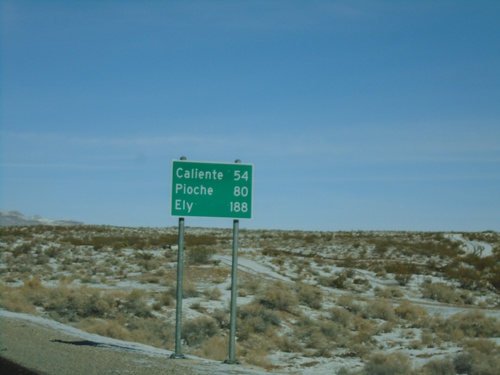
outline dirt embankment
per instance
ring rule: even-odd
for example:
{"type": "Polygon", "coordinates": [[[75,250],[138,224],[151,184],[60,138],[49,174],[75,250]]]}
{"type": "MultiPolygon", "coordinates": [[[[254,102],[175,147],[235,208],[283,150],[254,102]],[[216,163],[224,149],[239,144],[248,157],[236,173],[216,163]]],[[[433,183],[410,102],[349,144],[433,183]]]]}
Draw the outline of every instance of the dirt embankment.
{"type": "MultiPolygon", "coordinates": [[[[0,317],[1,334],[0,339],[0,356],[8,360],[16,363],[39,374],[56,375],[122,374],[142,374],[146,375],[163,374],[195,375],[201,373],[191,368],[188,361],[173,360],[166,357],[152,357],[124,347],[115,347],[67,335],[29,321],[0,317]]],[[[8,370],[9,361],[4,361],[4,370],[8,370]]]]}

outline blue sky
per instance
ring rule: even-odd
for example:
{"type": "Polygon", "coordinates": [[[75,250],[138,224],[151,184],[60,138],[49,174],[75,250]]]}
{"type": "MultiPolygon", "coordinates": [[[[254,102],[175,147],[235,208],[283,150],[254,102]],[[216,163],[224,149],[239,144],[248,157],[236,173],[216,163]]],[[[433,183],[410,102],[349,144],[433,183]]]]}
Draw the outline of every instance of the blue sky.
{"type": "MultiPolygon", "coordinates": [[[[237,158],[254,165],[253,220],[241,220],[241,228],[324,230],[400,230],[461,231],[500,230],[500,1],[149,1],[47,1],[0,0],[0,112],[1,172],[0,208],[56,219],[71,218],[90,224],[163,227],[177,225],[177,218],[170,216],[171,162],[184,154],[189,160],[232,162],[237,158]]],[[[231,219],[187,218],[186,226],[231,227],[231,219]]]]}

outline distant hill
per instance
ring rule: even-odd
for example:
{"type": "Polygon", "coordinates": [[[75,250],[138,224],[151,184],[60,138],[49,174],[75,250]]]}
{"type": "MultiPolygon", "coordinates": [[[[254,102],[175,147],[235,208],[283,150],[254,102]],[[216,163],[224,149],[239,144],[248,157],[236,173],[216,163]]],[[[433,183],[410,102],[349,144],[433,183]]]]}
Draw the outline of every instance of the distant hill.
{"type": "Polygon", "coordinates": [[[38,215],[32,216],[26,216],[21,213],[17,211],[6,211],[0,210],[0,226],[22,226],[43,225],[64,226],[79,225],[83,225],[84,223],[77,221],[65,219],[61,220],[53,220],[42,217],[38,215]]]}

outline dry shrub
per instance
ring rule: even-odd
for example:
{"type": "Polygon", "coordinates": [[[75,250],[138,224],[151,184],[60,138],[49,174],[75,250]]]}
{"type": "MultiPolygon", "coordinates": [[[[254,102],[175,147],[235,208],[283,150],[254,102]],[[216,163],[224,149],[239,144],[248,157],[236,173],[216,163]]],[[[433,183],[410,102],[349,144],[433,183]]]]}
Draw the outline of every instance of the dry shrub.
{"type": "Polygon", "coordinates": [[[455,267],[453,264],[446,269],[446,275],[451,279],[457,280],[462,288],[469,289],[473,290],[485,285],[485,281],[481,272],[469,266],[461,266],[455,267]]]}
{"type": "Polygon", "coordinates": [[[500,348],[493,342],[489,340],[485,339],[472,339],[468,340],[464,340],[464,344],[468,351],[475,351],[487,354],[491,354],[497,352],[500,348]]]}
{"type": "Polygon", "coordinates": [[[238,284],[238,290],[239,296],[241,292],[242,297],[243,296],[250,295],[256,295],[260,287],[262,280],[259,278],[248,275],[249,276],[244,276],[238,284]]]}
{"type": "Polygon", "coordinates": [[[377,297],[390,299],[395,298],[399,298],[403,297],[403,293],[399,287],[390,286],[382,289],[378,288],[379,287],[375,288],[375,294],[377,297]]]}
{"type": "Polygon", "coordinates": [[[333,307],[330,312],[330,319],[335,322],[346,328],[352,327],[354,318],[353,314],[346,310],[347,309],[337,307],[333,307]]]}
{"type": "Polygon", "coordinates": [[[263,333],[273,326],[278,326],[281,322],[279,315],[274,311],[269,309],[258,303],[252,303],[242,306],[238,311],[237,335],[243,340],[247,340],[252,334],[259,333],[263,333]]]}
{"type": "Polygon", "coordinates": [[[453,364],[451,360],[447,358],[443,359],[436,359],[432,360],[423,366],[420,372],[423,375],[455,375],[455,369],[453,364]]]}
{"type": "Polygon", "coordinates": [[[304,304],[314,309],[321,309],[323,298],[323,292],[316,286],[300,283],[298,283],[296,287],[298,300],[302,304],[304,304]]]}
{"type": "Polygon", "coordinates": [[[147,303],[145,299],[144,291],[138,290],[133,290],[128,296],[128,298],[124,301],[123,305],[125,309],[126,313],[132,316],[142,317],[146,318],[152,316],[151,307],[147,303]]]}
{"type": "Polygon", "coordinates": [[[192,234],[190,233],[185,235],[185,242],[187,247],[207,245],[213,245],[217,244],[217,237],[213,234],[192,234]]]}
{"type": "Polygon", "coordinates": [[[436,346],[435,342],[434,341],[434,337],[432,333],[427,330],[424,330],[421,334],[421,345],[424,347],[432,347],[436,346]]]}
{"type": "Polygon", "coordinates": [[[185,339],[188,345],[192,347],[198,347],[205,341],[215,335],[218,331],[218,326],[215,320],[209,317],[205,316],[200,316],[200,317],[186,321],[183,325],[182,332],[183,339],[185,339]]]}
{"type": "Polygon", "coordinates": [[[395,318],[394,308],[393,308],[392,304],[386,301],[378,300],[370,301],[367,305],[365,311],[366,316],[370,318],[380,319],[388,321],[393,321],[395,318]]]}
{"type": "Polygon", "coordinates": [[[467,350],[473,352],[474,358],[472,370],[472,374],[486,374],[486,375],[498,373],[498,369],[500,368],[500,347],[490,341],[484,340],[472,340],[466,344],[468,349],[467,350]]]}
{"type": "MultiPolygon", "coordinates": [[[[183,298],[195,298],[200,296],[200,292],[198,291],[197,286],[193,283],[188,281],[184,281],[183,284],[183,298]]],[[[172,288],[174,291],[174,293],[176,293],[176,289],[172,288]]]]}
{"type": "Polygon", "coordinates": [[[344,296],[340,296],[337,300],[337,304],[353,314],[360,314],[364,310],[364,306],[363,304],[359,302],[354,300],[354,298],[350,295],[342,295],[344,296]]]}
{"type": "Polygon", "coordinates": [[[487,317],[482,311],[473,311],[461,314],[457,314],[448,319],[458,326],[457,327],[463,331],[466,337],[475,338],[498,337],[500,334],[500,322],[492,317],[487,317]]]}
{"type": "Polygon", "coordinates": [[[139,342],[160,347],[169,348],[174,338],[174,328],[171,323],[161,320],[153,318],[136,318],[127,317],[122,324],[127,326],[133,341],[139,342]]]}
{"type": "Polygon", "coordinates": [[[36,313],[36,309],[32,303],[27,297],[22,288],[8,287],[0,285],[0,307],[9,311],[16,312],[32,314],[36,313]]]}
{"type": "Polygon", "coordinates": [[[222,293],[219,288],[215,287],[211,288],[206,288],[203,293],[204,295],[207,300],[212,300],[217,301],[221,299],[222,295],[222,293]]]}
{"type": "Polygon", "coordinates": [[[43,307],[50,315],[53,318],[60,321],[67,321],[76,322],[82,319],[91,317],[100,318],[107,318],[113,315],[114,300],[106,293],[96,290],[90,290],[86,288],[79,288],[75,289],[59,287],[61,288],[46,289],[38,294],[39,300],[33,302],[38,306],[43,307]]]}
{"type": "Polygon", "coordinates": [[[301,343],[300,341],[296,339],[297,338],[290,334],[287,334],[283,335],[276,335],[273,340],[277,347],[283,352],[291,353],[292,352],[300,352],[302,348],[301,343]]]}
{"type": "Polygon", "coordinates": [[[400,353],[387,354],[378,353],[371,356],[366,364],[362,374],[371,375],[408,375],[412,373],[411,363],[408,357],[400,353]]]}
{"type": "Polygon", "coordinates": [[[194,264],[204,264],[209,263],[211,259],[213,254],[215,254],[215,250],[213,248],[206,246],[194,246],[188,248],[187,253],[187,258],[189,263],[194,264]]]}
{"type": "Polygon", "coordinates": [[[360,348],[354,349],[356,345],[363,346],[363,352],[359,352],[358,355],[361,356],[366,353],[368,353],[376,342],[373,337],[376,332],[377,326],[369,320],[356,316],[354,320],[354,326],[355,334],[351,336],[351,339],[349,343],[349,348],[355,352],[360,350],[360,348]]]}
{"type": "Polygon", "coordinates": [[[168,348],[172,342],[174,337],[174,328],[172,324],[155,318],[145,318],[133,317],[122,314],[118,314],[114,319],[108,319],[88,318],[80,321],[75,325],[79,328],[89,332],[122,340],[133,341],[155,346],[168,348]]]}
{"type": "Polygon", "coordinates": [[[220,328],[225,330],[229,329],[230,325],[230,316],[229,311],[227,311],[220,309],[216,309],[211,315],[215,320],[220,328]]]}
{"type": "Polygon", "coordinates": [[[407,321],[412,322],[416,326],[420,326],[423,320],[427,319],[427,313],[426,309],[420,306],[414,305],[409,302],[410,301],[404,300],[400,305],[396,307],[394,311],[397,316],[407,321]]]}
{"type": "Polygon", "coordinates": [[[157,311],[161,310],[164,307],[168,307],[173,305],[174,298],[169,290],[167,290],[167,291],[159,293],[157,300],[153,305],[153,309],[157,311]]]}
{"type": "Polygon", "coordinates": [[[445,341],[461,342],[465,338],[479,338],[498,337],[500,334],[500,322],[492,317],[487,317],[482,311],[472,311],[470,312],[456,314],[447,319],[440,319],[436,318],[432,323],[432,328],[435,334],[440,338],[445,341]]]}
{"type": "Polygon", "coordinates": [[[453,362],[454,368],[458,374],[472,374],[472,368],[474,359],[474,355],[470,352],[464,352],[459,354],[454,357],[453,362]]]}
{"type": "MultiPolygon", "coordinates": [[[[215,336],[208,338],[201,346],[197,354],[206,358],[222,361],[228,358],[228,353],[229,341],[228,337],[224,337],[216,335],[215,336]]],[[[235,349],[238,353],[238,344],[236,343],[235,349]]]]}
{"type": "Polygon", "coordinates": [[[269,309],[275,310],[279,310],[295,314],[297,313],[299,302],[294,290],[289,285],[282,282],[267,284],[255,299],[260,304],[269,309]]]}
{"type": "Polygon", "coordinates": [[[493,343],[485,340],[470,340],[466,342],[467,350],[458,354],[453,360],[453,364],[457,373],[461,374],[482,375],[494,375],[498,374],[498,370],[500,367],[500,348],[493,343]]]}
{"type": "Polygon", "coordinates": [[[455,289],[445,284],[445,283],[438,282],[436,283],[424,283],[423,286],[422,297],[432,299],[440,302],[449,303],[457,303],[461,301],[460,296],[455,290],[455,289]]]}
{"type": "Polygon", "coordinates": [[[314,349],[314,356],[330,357],[332,350],[338,347],[345,347],[350,340],[350,332],[340,324],[331,320],[323,319],[314,320],[308,317],[303,317],[295,323],[294,330],[294,337],[298,338],[308,349],[314,349]]]}
{"type": "Polygon", "coordinates": [[[347,287],[347,282],[348,278],[346,274],[347,273],[341,272],[331,276],[321,276],[317,278],[318,284],[319,284],[323,286],[328,287],[340,289],[346,289],[347,287]]]}
{"type": "Polygon", "coordinates": [[[267,335],[252,335],[249,339],[244,342],[240,344],[240,350],[241,358],[244,362],[264,368],[269,369],[273,368],[272,364],[268,357],[269,352],[275,347],[274,340],[267,335]]]}
{"type": "Polygon", "coordinates": [[[9,298],[2,298],[5,308],[19,311],[32,312],[35,306],[43,309],[54,319],[64,322],[77,322],[82,319],[91,318],[99,318],[110,319],[119,314],[125,314],[129,316],[146,317],[151,317],[151,309],[145,300],[144,291],[132,291],[129,295],[120,294],[120,298],[115,298],[112,292],[86,288],[71,288],[64,286],[53,288],[44,288],[37,278],[26,282],[23,287],[12,289],[8,292],[9,298]]]}
{"type": "Polygon", "coordinates": [[[77,324],[77,328],[81,329],[87,332],[94,333],[103,336],[114,338],[116,339],[129,341],[132,340],[132,336],[128,330],[128,329],[119,323],[113,320],[107,320],[91,318],[82,321],[77,324]]]}

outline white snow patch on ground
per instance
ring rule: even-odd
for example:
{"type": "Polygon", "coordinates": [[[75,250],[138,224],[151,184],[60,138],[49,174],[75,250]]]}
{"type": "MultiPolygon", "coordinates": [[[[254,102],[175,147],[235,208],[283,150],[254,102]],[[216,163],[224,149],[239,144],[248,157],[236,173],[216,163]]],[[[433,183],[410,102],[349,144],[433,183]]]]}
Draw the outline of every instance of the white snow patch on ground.
{"type": "MultiPolygon", "coordinates": [[[[278,273],[273,270],[269,267],[263,265],[257,262],[245,258],[239,257],[238,260],[238,269],[251,274],[256,275],[262,276],[267,278],[279,280],[290,283],[294,283],[294,281],[289,278],[278,273]]],[[[232,263],[232,256],[217,255],[213,255],[213,259],[219,261],[224,264],[231,265],[232,263]]]]}
{"type": "Polygon", "coordinates": [[[481,257],[485,257],[493,255],[493,246],[485,242],[475,241],[471,241],[464,238],[462,234],[450,234],[447,236],[451,239],[462,243],[464,250],[470,253],[476,254],[481,257]]]}

